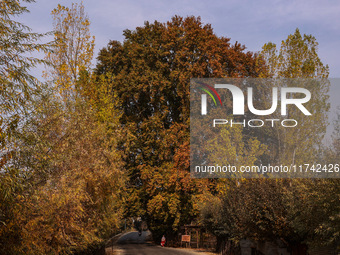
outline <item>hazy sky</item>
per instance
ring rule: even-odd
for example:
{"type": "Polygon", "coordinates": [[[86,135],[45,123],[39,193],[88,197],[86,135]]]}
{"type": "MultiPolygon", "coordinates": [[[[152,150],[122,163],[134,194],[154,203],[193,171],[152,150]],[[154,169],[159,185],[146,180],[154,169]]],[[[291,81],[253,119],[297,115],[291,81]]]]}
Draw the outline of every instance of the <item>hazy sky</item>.
{"type": "MultiPolygon", "coordinates": [[[[270,41],[278,45],[298,28],[302,34],[313,34],[319,44],[318,52],[322,62],[329,65],[331,78],[340,78],[340,0],[334,0],[211,0],[99,0],[84,0],[83,3],[91,21],[91,32],[96,38],[95,56],[110,40],[123,40],[123,29],[134,29],[138,26],[143,26],[144,22],[157,20],[163,22],[170,20],[173,15],[188,16],[201,16],[202,23],[210,23],[217,35],[231,38],[232,43],[237,41],[245,45],[249,51],[259,51],[264,44],[270,41]]],[[[39,0],[28,6],[30,13],[21,16],[20,21],[31,27],[36,32],[46,32],[52,30],[52,19],[50,13],[59,3],[66,6],[71,6],[71,3],[81,1],[53,0],[39,0]]],[[[336,106],[340,104],[340,80],[337,79],[337,86],[331,86],[330,98],[331,106],[331,119],[335,117],[336,106]]]]}
{"type": "MultiPolygon", "coordinates": [[[[156,20],[165,22],[175,15],[188,16],[188,15],[201,16],[203,23],[211,23],[217,35],[231,38],[232,42],[238,41],[246,46],[248,50],[259,51],[264,43],[271,41],[279,45],[290,34],[294,33],[295,29],[299,28],[301,33],[312,34],[319,43],[319,54],[322,61],[330,66],[330,77],[340,77],[340,1],[335,0],[255,0],[142,0],[84,0],[83,3],[91,21],[91,32],[96,38],[96,52],[107,44],[109,40],[123,40],[122,33],[124,29],[133,29],[144,24],[144,20],[152,22],[156,20]]],[[[59,3],[66,6],[70,6],[72,2],[81,2],[79,1],[53,0],[38,0],[33,4],[28,4],[31,14],[25,14],[22,18],[23,22],[32,27],[34,31],[44,32],[52,30],[51,10],[59,3]]]]}

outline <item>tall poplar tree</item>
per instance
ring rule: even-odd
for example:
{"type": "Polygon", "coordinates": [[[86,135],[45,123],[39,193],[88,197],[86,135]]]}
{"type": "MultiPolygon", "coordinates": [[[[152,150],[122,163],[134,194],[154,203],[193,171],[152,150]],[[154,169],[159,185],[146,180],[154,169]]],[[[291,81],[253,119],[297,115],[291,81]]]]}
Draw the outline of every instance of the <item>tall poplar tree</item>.
{"type": "MultiPolygon", "coordinates": [[[[222,242],[219,248],[225,255],[232,250],[231,241],[238,241],[245,238],[255,241],[268,241],[275,244],[284,245],[291,250],[300,243],[308,244],[310,247],[320,245],[338,245],[339,227],[330,227],[338,221],[337,213],[338,209],[336,202],[339,196],[338,180],[292,179],[251,179],[240,181],[239,186],[229,181],[217,196],[210,197],[201,207],[201,218],[205,226],[220,239],[229,240],[228,242],[222,242]]],[[[279,49],[272,43],[264,44],[260,60],[266,62],[266,69],[259,76],[266,78],[278,78],[288,84],[297,81],[301,82],[296,85],[307,84],[315,100],[306,106],[313,114],[306,119],[293,109],[287,117],[297,118],[299,122],[298,127],[289,129],[281,127],[264,127],[250,134],[258,139],[262,144],[267,146],[268,152],[259,156],[263,164],[278,165],[328,163],[335,164],[334,158],[330,156],[323,158],[320,145],[326,130],[329,105],[327,100],[329,84],[327,80],[329,72],[328,66],[323,64],[318,55],[317,49],[318,43],[312,35],[301,35],[298,29],[285,40],[283,40],[279,49]],[[315,79],[316,82],[303,83],[304,79],[315,79]]],[[[259,92],[258,97],[265,99],[259,92]]],[[[274,117],[280,119],[280,115],[274,117]]]]}
{"type": "Polygon", "coordinates": [[[71,99],[75,96],[76,90],[76,83],[82,70],[89,70],[93,56],[95,38],[90,33],[90,22],[82,3],[78,4],[72,3],[72,7],[66,7],[59,4],[52,12],[54,29],[54,35],[55,39],[54,50],[46,55],[46,59],[54,66],[45,73],[45,74],[57,87],[64,100],[71,99]]]}
{"type": "MultiPolygon", "coordinates": [[[[298,110],[291,107],[288,111],[286,118],[295,118],[299,123],[297,127],[293,129],[289,129],[281,127],[276,128],[265,129],[264,132],[258,135],[264,143],[270,142],[269,148],[271,152],[270,161],[278,163],[294,164],[298,164],[315,161],[319,150],[321,146],[321,142],[325,133],[328,122],[327,118],[329,107],[328,99],[329,81],[327,80],[329,73],[329,66],[323,64],[318,55],[318,43],[313,35],[302,35],[297,28],[296,31],[281,42],[280,49],[277,49],[276,45],[270,42],[264,45],[261,52],[261,56],[265,61],[270,70],[269,75],[273,78],[281,79],[285,84],[297,81],[299,86],[307,84],[307,88],[312,94],[312,99],[306,106],[312,115],[307,118],[298,110]],[[311,81],[313,78],[317,83],[311,81]]],[[[273,116],[279,118],[282,116],[273,116]]]]}

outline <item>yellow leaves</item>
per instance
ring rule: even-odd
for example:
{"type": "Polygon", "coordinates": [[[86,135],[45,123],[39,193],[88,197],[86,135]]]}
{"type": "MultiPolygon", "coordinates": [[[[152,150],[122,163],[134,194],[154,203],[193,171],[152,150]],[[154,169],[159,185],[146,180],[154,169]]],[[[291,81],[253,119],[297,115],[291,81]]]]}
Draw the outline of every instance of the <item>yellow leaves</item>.
{"type": "Polygon", "coordinates": [[[327,78],[329,73],[329,69],[327,65],[325,67],[319,58],[317,52],[317,48],[318,44],[314,36],[304,34],[302,38],[299,29],[296,29],[295,33],[288,36],[286,40],[282,41],[279,53],[276,47],[276,45],[270,42],[264,45],[260,54],[264,59],[269,69],[268,77],[302,78],[327,78]]]}
{"type": "Polygon", "coordinates": [[[226,128],[228,127],[220,128],[219,134],[215,136],[211,140],[207,141],[207,148],[209,152],[208,160],[213,164],[217,164],[221,166],[226,165],[232,165],[237,167],[244,166],[251,166],[255,164],[257,159],[266,151],[266,146],[261,144],[256,138],[249,138],[245,139],[242,133],[242,128],[238,127],[226,128]]]}
{"type": "Polygon", "coordinates": [[[77,95],[76,86],[76,82],[79,77],[80,71],[89,69],[93,55],[94,45],[94,37],[91,37],[89,27],[90,23],[82,4],[72,4],[71,9],[60,5],[51,12],[54,19],[55,41],[53,53],[46,55],[46,58],[54,67],[47,72],[47,76],[51,78],[56,86],[59,88],[59,92],[65,102],[72,99],[77,95]]]}
{"type": "MultiPolygon", "coordinates": [[[[28,126],[23,127],[24,131],[23,137],[32,136],[24,142],[20,140],[20,150],[22,157],[19,162],[25,166],[25,173],[30,174],[28,181],[19,180],[28,186],[24,193],[31,194],[24,199],[21,195],[16,197],[16,203],[9,208],[19,207],[18,212],[8,221],[23,229],[20,233],[21,243],[16,245],[26,250],[28,254],[59,254],[84,249],[101,241],[119,227],[120,219],[122,215],[120,198],[124,184],[124,174],[122,173],[120,153],[116,150],[117,140],[117,122],[114,109],[103,109],[112,98],[106,89],[102,88],[98,96],[103,105],[99,104],[98,109],[83,98],[79,98],[74,102],[69,102],[70,109],[65,108],[54,99],[53,90],[41,96],[41,101],[37,101],[33,119],[28,122],[28,126]],[[98,112],[106,110],[105,117],[99,119],[98,112]]],[[[9,189],[0,186],[0,191],[9,189]]],[[[14,188],[14,184],[9,184],[14,188]]]]}
{"type": "Polygon", "coordinates": [[[172,226],[175,230],[177,228],[181,218],[181,214],[180,212],[184,208],[180,208],[181,204],[180,197],[176,194],[159,194],[157,195],[152,197],[148,202],[147,206],[149,215],[152,215],[153,218],[163,222],[172,222],[172,226]]]}
{"type": "Polygon", "coordinates": [[[92,103],[87,103],[82,86],[77,84],[80,71],[88,71],[93,54],[94,39],[89,32],[89,21],[84,12],[83,6],[73,5],[71,9],[59,5],[53,12],[55,23],[55,38],[54,51],[46,52],[43,47],[33,42],[40,37],[32,33],[33,43],[29,45],[20,45],[23,39],[19,38],[17,43],[0,50],[12,49],[15,54],[2,61],[12,68],[5,70],[0,67],[1,79],[0,86],[1,116],[10,116],[3,125],[1,117],[0,146],[4,152],[0,159],[0,164],[2,173],[0,183],[0,237],[1,241],[0,254],[5,247],[11,254],[69,254],[97,244],[118,228],[122,214],[120,197],[124,186],[124,175],[121,168],[121,156],[117,149],[118,138],[119,134],[116,113],[112,100],[116,97],[100,84],[97,101],[93,98],[92,103]],[[55,86],[37,84],[21,65],[31,67],[37,60],[26,59],[16,52],[31,52],[39,48],[46,53],[46,59],[50,61],[52,69],[45,73],[52,81],[55,86]],[[25,118],[25,122],[20,122],[23,114],[25,118]],[[34,91],[34,101],[30,98],[34,91]],[[17,147],[19,153],[13,153],[17,147]]]}
{"type": "MultiPolygon", "coordinates": [[[[67,133],[53,147],[49,160],[53,162],[53,169],[47,182],[36,189],[30,201],[32,205],[27,208],[27,215],[28,221],[24,228],[27,233],[31,233],[31,236],[24,236],[24,245],[29,246],[33,238],[35,241],[35,249],[43,254],[49,249],[57,253],[68,252],[75,248],[80,250],[101,241],[102,233],[98,233],[99,229],[104,226],[111,228],[118,227],[120,213],[118,195],[123,184],[122,175],[119,168],[119,158],[114,150],[106,132],[105,126],[97,121],[93,112],[84,108],[79,108],[79,112],[65,118],[61,117],[58,124],[64,126],[62,132],[67,133]],[[49,245],[49,240],[53,240],[53,245],[49,245]],[[96,219],[89,222],[89,218],[96,219]],[[106,163],[109,158],[110,164],[106,163]]],[[[56,123],[50,123],[51,126],[44,127],[49,133],[57,135],[58,125],[50,129],[56,123]]]]}

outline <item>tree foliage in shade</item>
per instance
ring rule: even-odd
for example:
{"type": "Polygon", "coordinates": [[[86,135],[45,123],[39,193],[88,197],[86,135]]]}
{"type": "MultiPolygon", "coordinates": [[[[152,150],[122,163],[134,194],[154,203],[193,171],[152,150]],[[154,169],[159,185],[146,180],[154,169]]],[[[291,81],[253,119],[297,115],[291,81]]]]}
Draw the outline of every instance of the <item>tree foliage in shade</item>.
{"type": "Polygon", "coordinates": [[[200,18],[192,17],[183,18],[176,16],[166,23],[156,22],[152,23],[146,22],[143,27],[138,27],[134,30],[124,30],[125,39],[123,43],[112,41],[107,46],[99,52],[96,74],[112,74],[112,80],[109,86],[118,96],[121,100],[122,115],[121,120],[122,126],[126,131],[126,141],[120,145],[125,154],[125,161],[130,177],[130,194],[127,199],[126,206],[126,215],[135,216],[142,215],[149,223],[151,228],[155,231],[156,237],[164,231],[177,230],[180,225],[191,222],[197,214],[197,202],[203,191],[209,189],[209,181],[189,179],[189,90],[190,78],[207,77],[238,77],[257,76],[261,69],[257,56],[250,52],[245,52],[245,47],[238,43],[232,45],[229,38],[217,37],[209,24],[203,25],[200,18]]]}

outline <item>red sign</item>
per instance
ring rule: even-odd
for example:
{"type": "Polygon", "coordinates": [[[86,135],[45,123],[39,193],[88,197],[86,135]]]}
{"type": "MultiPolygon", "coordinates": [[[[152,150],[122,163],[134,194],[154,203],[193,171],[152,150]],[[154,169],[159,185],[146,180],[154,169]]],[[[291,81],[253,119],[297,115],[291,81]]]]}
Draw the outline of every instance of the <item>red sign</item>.
{"type": "Polygon", "coordinates": [[[190,237],[192,236],[188,235],[182,235],[182,242],[190,242],[190,237]]]}

